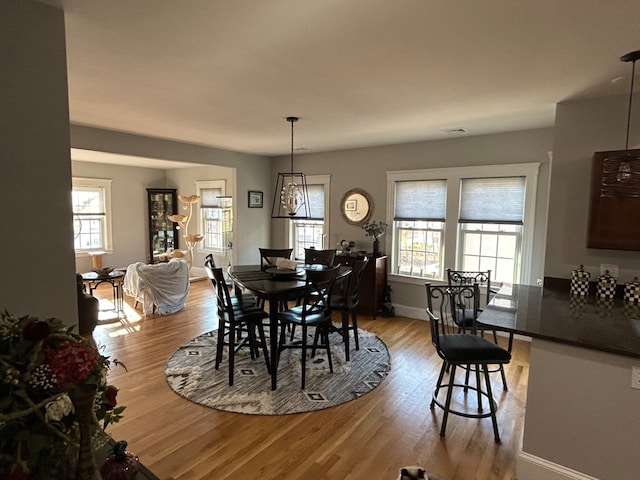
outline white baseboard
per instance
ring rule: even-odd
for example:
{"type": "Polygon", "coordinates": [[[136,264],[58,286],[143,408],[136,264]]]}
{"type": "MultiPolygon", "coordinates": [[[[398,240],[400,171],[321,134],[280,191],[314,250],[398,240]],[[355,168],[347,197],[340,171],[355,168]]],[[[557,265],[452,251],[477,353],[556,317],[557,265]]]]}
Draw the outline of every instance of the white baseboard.
{"type": "Polygon", "coordinates": [[[193,266],[190,271],[190,280],[191,282],[201,280],[208,278],[208,277],[204,268],[203,267],[199,267],[193,266]]]}
{"type": "Polygon", "coordinates": [[[536,456],[521,451],[518,455],[516,468],[518,480],[599,480],[596,478],[588,475],[554,463],[536,456]]]}

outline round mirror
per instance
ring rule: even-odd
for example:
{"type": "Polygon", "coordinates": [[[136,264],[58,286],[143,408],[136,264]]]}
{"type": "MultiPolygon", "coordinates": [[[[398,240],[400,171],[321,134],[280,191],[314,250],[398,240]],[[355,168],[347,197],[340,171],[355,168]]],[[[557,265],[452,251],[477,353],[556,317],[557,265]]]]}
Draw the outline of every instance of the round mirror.
{"type": "Polygon", "coordinates": [[[373,210],[373,203],[368,193],[361,189],[356,188],[350,190],[343,196],[340,207],[341,208],[341,212],[346,222],[353,225],[361,225],[369,219],[373,210]]]}

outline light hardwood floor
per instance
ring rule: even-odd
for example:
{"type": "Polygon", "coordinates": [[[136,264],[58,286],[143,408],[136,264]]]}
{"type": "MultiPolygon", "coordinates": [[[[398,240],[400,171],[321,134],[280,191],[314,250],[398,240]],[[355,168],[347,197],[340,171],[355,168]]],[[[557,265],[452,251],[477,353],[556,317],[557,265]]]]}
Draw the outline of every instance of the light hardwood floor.
{"type": "MultiPolygon", "coordinates": [[[[188,306],[174,315],[142,317],[141,310],[133,310],[131,297],[125,297],[128,320],[97,326],[94,337],[106,355],[125,363],[128,371],[114,366],[108,377],[119,389],[118,402],[127,406],[124,419],[106,430],[117,440],[126,439],[130,449],[161,479],[262,479],[329,479],[333,480],[356,479],[396,480],[400,467],[407,465],[420,465],[445,480],[515,479],[515,463],[523,427],[529,360],[529,343],[515,340],[512,362],[505,367],[510,391],[503,391],[498,374],[493,382],[498,408],[498,420],[502,443],[494,443],[490,418],[481,420],[450,416],[446,439],[438,435],[442,414],[441,409],[429,410],[429,402],[441,363],[430,342],[428,322],[403,317],[381,318],[359,317],[360,327],[375,333],[385,342],[391,354],[391,371],[379,387],[356,401],[322,411],[284,416],[256,416],[216,411],[185,400],[168,388],[163,371],[167,358],[184,342],[217,327],[214,295],[210,283],[206,280],[192,283],[188,306]]],[[[105,302],[111,299],[111,289],[104,287],[95,292],[105,302]]]]}

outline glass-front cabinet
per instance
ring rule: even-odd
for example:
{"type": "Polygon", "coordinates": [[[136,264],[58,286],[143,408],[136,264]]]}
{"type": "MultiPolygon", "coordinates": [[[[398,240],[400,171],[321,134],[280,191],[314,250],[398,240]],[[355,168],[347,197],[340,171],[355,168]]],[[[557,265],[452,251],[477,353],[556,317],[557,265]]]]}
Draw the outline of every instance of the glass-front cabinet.
{"type": "Polygon", "coordinates": [[[165,189],[147,188],[148,201],[149,243],[149,263],[154,263],[165,262],[169,260],[167,253],[179,248],[177,224],[168,219],[169,215],[177,214],[177,198],[176,189],[165,189]]]}

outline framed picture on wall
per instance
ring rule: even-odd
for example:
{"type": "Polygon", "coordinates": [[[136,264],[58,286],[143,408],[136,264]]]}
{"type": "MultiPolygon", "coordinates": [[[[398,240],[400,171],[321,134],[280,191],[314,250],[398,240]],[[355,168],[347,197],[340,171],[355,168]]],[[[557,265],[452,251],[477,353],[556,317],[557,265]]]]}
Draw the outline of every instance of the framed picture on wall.
{"type": "Polygon", "coordinates": [[[263,192],[261,191],[248,191],[248,207],[251,208],[263,208],[263,192]]]}

